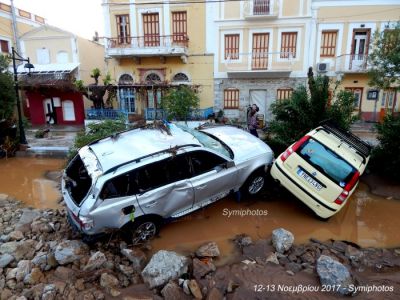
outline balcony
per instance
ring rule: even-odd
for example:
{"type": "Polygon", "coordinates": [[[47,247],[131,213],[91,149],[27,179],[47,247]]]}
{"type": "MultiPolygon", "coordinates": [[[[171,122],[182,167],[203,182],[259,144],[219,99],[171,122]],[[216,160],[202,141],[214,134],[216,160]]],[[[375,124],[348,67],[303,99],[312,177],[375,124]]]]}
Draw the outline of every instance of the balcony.
{"type": "MultiPolygon", "coordinates": [[[[209,107],[209,108],[193,110],[187,120],[195,121],[196,120],[205,120],[211,115],[214,113],[212,107],[209,107]]],[[[145,119],[148,120],[161,119],[165,119],[168,117],[167,116],[166,112],[162,109],[146,108],[145,111],[145,119]]]]}
{"type": "Polygon", "coordinates": [[[170,56],[187,57],[189,39],[188,36],[178,35],[170,35],[166,36],[154,35],[149,36],[129,37],[107,38],[107,47],[106,54],[111,57],[138,57],[165,56],[170,56]]]}
{"type": "Polygon", "coordinates": [[[346,55],[341,55],[336,58],[336,70],[335,68],[336,73],[364,73],[368,72],[370,65],[369,67],[368,60],[368,55],[362,54],[344,54],[346,55]]]}
{"type": "Polygon", "coordinates": [[[251,53],[239,54],[237,59],[229,59],[225,60],[225,67],[229,78],[256,78],[281,77],[289,76],[292,70],[293,70],[294,60],[292,53],[288,52],[253,52],[251,53]]]}
{"type": "Polygon", "coordinates": [[[245,1],[243,8],[243,14],[245,19],[252,20],[271,18],[277,18],[278,16],[278,10],[279,12],[278,3],[280,1],[268,0],[248,0],[250,1],[245,1]]]}

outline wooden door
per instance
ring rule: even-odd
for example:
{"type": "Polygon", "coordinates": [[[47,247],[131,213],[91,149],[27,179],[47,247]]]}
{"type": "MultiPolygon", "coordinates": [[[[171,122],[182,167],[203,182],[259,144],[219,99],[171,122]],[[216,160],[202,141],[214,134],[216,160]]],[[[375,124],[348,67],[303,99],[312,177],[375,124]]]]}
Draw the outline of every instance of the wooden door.
{"type": "Polygon", "coordinates": [[[155,47],[160,46],[160,42],[159,21],[159,14],[157,13],[150,13],[146,14],[143,14],[143,20],[144,42],[144,46],[147,47],[155,47]]]}

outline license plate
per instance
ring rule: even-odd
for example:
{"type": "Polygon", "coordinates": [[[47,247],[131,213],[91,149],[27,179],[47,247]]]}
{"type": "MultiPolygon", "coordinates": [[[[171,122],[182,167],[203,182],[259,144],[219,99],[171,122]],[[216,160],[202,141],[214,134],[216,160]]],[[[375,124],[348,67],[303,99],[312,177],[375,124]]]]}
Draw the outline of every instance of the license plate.
{"type": "Polygon", "coordinates": [[[311,185],[318,191],[320,191],[321,190],[323,186],[315,180],[300,168],[299,167],[296,174],[305,180],[311,185]]]}

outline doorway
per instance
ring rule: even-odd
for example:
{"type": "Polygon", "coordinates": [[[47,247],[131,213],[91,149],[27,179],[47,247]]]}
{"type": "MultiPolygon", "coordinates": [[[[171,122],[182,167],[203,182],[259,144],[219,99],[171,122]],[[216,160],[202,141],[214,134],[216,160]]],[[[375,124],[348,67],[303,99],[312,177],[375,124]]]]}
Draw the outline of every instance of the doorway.
{"type": "Polygon", "coordinates": [[[250,105],[255,104],[259,107],[259,111],[257,114],[257,119],[261,119],[263,120],[262,125],[265,126],[266,121],[271,120],[272,116],[272,114],[270,110],[270,105],[271,107],[272,100],[269,100],[267,96],[267,90],[250,90],[250,105]]]}

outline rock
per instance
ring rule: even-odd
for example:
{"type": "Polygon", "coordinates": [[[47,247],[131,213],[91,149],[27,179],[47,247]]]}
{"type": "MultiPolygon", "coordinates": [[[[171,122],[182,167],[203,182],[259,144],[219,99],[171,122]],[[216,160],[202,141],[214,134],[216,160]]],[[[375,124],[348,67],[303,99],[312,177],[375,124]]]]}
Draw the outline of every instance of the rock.
{"type": "Polygon", "coordinates": [[[18,241],[23,239],[24,237],[23,233],[20,231],[13,231],[8,234],[8,235],[11,241],[18,241]]]}
{"type": "Polygon", "coordinates": [[[285,267],[294,273],[296,273],[302,270],[302,269],[301,265],[298,264],[294,262],[287,263],[285,267]]]}
{"type": "Polygon", "coordinates": [[[327,285],[334,287],[336,291],[343,295],[347,295],[351,292],[349,288],[350,285],[353,284],[353,281],[350,274],[348,270],[344,265],[328,256],[321,255],[317,261],[317,272],[320,278],[321,285],[329,286],[327,285]]]}
{"type": "Polygon", "coordinates": [[[188,300],[192,298],[188,296],[183,292],[183,291],[175,282],[171,281],[169,283],[165,285],[163,289],[161,290],[161,294],[164,298],[166,300],[188,300]]]}
{"type": "Polygon", "coordinates": [[[6,275],[6,280],[13,279],[17,278],[16,277],[17,272],[18,268],[11,268],[13,269],[8,269],[6,275]]]}
{"type": "Polygon", "coordinates": [[[8,289],[3,289],[0,293],[0,299],[10,299],[13,295],[12,291],[8,289]]]}
{"type": "Polygon", "coordinates": [[[206,299],[209,300],[223,300],[224,298],[223,294],[215,287],[213,288],[212,288],[208,294],[206,299]]]}
{"type": "Polygon", "coordinates": [[[289,270],[287,270],[286,273],[292,276],[296,275],[295,274],[293,271],[289,270]]]}
{"type": "Polygon", "coordinates": [[[182,286],[183,290],[186,295],[191,295],[191,293],[188,284],[189,286],[189,280],[187,279],[185,280],[183,280],[182,286]]]}
{"type": "Polygon", "coordinates": [[[12,255],[15,257],[16,261],[20,261],[22,259],[31,259],[34,257],[35,253],[35,247],[37,243],[36,241],[30,239],[30,240],[21,241],[17,242],[17,245],[15,251],[12,255]]]}
{"type": "Polygon", "coordinates": [[[215,265],[209,260],[203,261],[199,260],[198,258],[194,258],[193,261],[193,274],[196,279],[199,279],[203,277],[211,272],[215,271],[216,269],[215,265]]]}
{"type": "Polygon", "coordinates": [[[279,261],[276,253],[275,252],[271,253],[266,259],[266,262],[270,262],[274,264],[279,265],[279,261]]]}
{"type": "Polygon", "coordinates": [[[2,193],[0,193],[0,202],[2,202],[2,205],[1,203],[0,207],[3,207],[7,205],[9,203],[7,203],[10,199],[9,195],[2,193]],[[4,202],[4,206],[3,204],[4,202]]]}
{"type": "Polygon", "coordinates": [[[47,264],[48,258],[48,253],[46,252],[38,252],[34,258],[32,259],[32,263],[36,266],[40,267],[44,271],[47,264]]]}
{"type": "Polygon", "coordinates": [[[201,299],[203,298],[202,293],[198,284],[196,280],[192,279],[194,280],[190,280],[188,286],[191,292],[195,299],[201,299]]]}
{"type": "Polygon", "coordinates": [[[65,281],[69,280],[73,280],[75,276],[75,272],[72,269],[61,266],[60,266],[56,268],[54,275],[55,276],[59,279],[65,281]]]}
{"type": "Polygon", "coordinates": [[[118,287],[119,283],[118,279],[114,276],[110,274],[104,273],[102,273],[100,279],[100,285],[106,289],[109,292],[113,289],[118,287]]]}
{"type": "Polygon", "coordinates": [[[25,276],[26,276],[31,272],[32,268],[32,264],[30,260],[21,260],[20,262],[19,260],[17,267],[16,275],[15,277],[18,282],[24,280],[25,276]]]}
{"type": "Polygon", "coordinates": [[[18,230],[24,233],[29,232],[31,228],[30,229],[30,224],[32,223],[34,219],[38,218],[41,214],[40,211],[26,208],[22,210],[23,212],[19,220],[16,225],[16,230],[18,230]]]}
{"type": "Polygon", "coordinates": [[[91,256],[87,264],[84,269],[84,270],[91,271],[102,267],[105,262],[107,261],[106,257],[102,252],[98,251],[91,256]]]}
{"type": "Polygon", "coordinates": [[[139,249],[135,248],[133,249],[123,248],[120,252],[131,262],[133,267],[137,272],[141,272],[143,269],[145,265],[147,258],[144,252],[139,249]]]}
{"type": "Polygon", "coordinates": [[[161,250],[154,254],[150,261],[144,269],[141,274],[144,281],[146,283],[150,286],[150,289],[166,284],[169,280],[173,280],[177,278],[188,271],[188,265],[189,263],[187,258],[176,253],[171,251],[161,250]]]}
{"type": "Polygon", "coordinates": [[[0,255],[0,268],[4,268],[8,266],[12,261],[14,261],[15,258],[10,254],[8,253],[4,253],[6,254],[0,255]]]}
{"type": "Polygon", "coordinates": [[[50,224],[44,222],[39,220],[40,221],[33,221],[31,224],[31,231],[34,233],[49,233],[53,231],[53,229],[50,225],[50,224]]]}
{"type": "Polygon", "coordinates": [[[120,296],[121,292],[119,290],[112,288],[110,288],[109,293],[110,291],[110,295],[113,297],[117,297],[120,296]]]}
{"type": "Polygon", "coordinates": [[[205,244],[198,248],[196,252],[196,256],[201,257],[218,257],[220,254],[219,248],[215,242],[212,242],[205,244]]]}
{"type": "Polygon", "coordinates": [[[33,268],[31,272],[31,273],[26,276],[25,275],[24,282],[25,284],[34,285],[43,282],[44,278],[45,278],[44,275],[39,268],[33,268]]]}
{"type": "Polygon", "coordinates": [[[79,260],[85,255],[87,255],[89,250],[87,245],[80,241],[76,240],[65,240],[57,245],[56,249],[54,254],[55,258],[60,265],[64,265],[79,260]]]}
{"type": "Polygon", "coordinates": [[[275,248],[279,253],[283,253],[289,250],[291,247],[294,241],[294,237],[292,233],[282,228],[277,229],[273,230],[272,235],[272,243],[275,248]]]}
{"type": "Polygon", "coordinates": [[[43,290],[43,294],[41,299],[44,300],[55,300],[57,292],[56,287],[54,284],[49,284],[45,286],[43,290]]]}
{"type": "Polygon", "coordinates": [[[363,255],[363,252],[356,248],[350,245],[349,245],[346,247],[345,256],[352,260],[359,261],[363,255]]]}
{"type": "Polygon", "coordinates": [[[15,253],[16,250],[18,246],[18,242],[14,241],[10,242],[7,242],[0,245],[0,253],[3,254],[10,254],[15,253]]]}
{"type": "Polygon", "coordinates": [[[76,280],[75,285],[74,283],[75,288],[79,291],[81,291],[85,290],[84,279],[81,278],[81,279],[76,280]]]}
{"type": "Polygon", "coordinates": [[[348,244],[345,243],[341,241],[334,241],[332,245],[332,248],[338,251],[345,253],[346,249],[348,245],[348,244]]]}
{"type": "Polygon", "coordinates": [[[28,299],[24,296],[20,296],[15,299],[16,300],[26,300],[28,299]]]}
{"type": "Polygon", "coordinates": [[[305,252],[301,257],[302,261],[306,263],[314,264],[315,263],[315,259],[312,253],[308,251],[309,252],[305,252]]]}
{"type": "Polygon", "coordinates": [[[118,265],[118,269],[125,275],[129,277],[133,275],[135,272],[133,267],[131,266],[120,265],[122,264],[118,265]]]}
{"type": "Polygon", "coordinates": [[[234,240],[238,246],[242,248],[245,247],[249,246],[249,245],[253,244],[251,237],[247,235],[243,234],[236,236],[234,240]]]}

